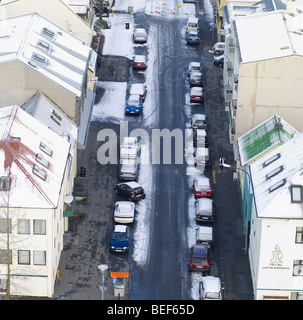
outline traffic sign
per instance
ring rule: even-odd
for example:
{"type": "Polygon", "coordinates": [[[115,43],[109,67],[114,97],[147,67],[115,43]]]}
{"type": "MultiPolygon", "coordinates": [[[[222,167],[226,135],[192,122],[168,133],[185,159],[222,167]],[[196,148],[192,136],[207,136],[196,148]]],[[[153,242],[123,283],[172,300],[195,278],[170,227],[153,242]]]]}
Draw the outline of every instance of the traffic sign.
{"type": "Polygon", "coordinates": [[[111,277],[114,278],[129,278],[129,272],[111,272],[111,277]]]}

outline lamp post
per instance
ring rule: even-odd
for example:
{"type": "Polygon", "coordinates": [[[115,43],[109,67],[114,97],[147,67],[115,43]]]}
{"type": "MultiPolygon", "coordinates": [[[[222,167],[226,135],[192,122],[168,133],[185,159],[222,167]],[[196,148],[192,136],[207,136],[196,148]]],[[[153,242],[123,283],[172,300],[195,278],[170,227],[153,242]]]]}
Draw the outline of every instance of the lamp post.
{"type": "MultiPolygon", "coordinates": [[[[246,173],[249,179],[249,181],[248,194],[250,191],[250,186],[252,186],[252,179],[250,173],[246,171],[247,170],[241,168],[233,167],[230,165],[226,163],[225,164],[224,161],[220,162],[220,166],[223,167],[229,168],[233,168],[237,170],[241,170],[245,172],[245,175],[246,173]]],[[[249,224],[248,219],[248,207],[247,205],[246,214],[246,219],[245,236],[245,246],[244,251],[246,255],[248,251],[248,228],[249,224]]]]}
{"type": "Polygon", "coordinates": [[[102,300],[104,300],[104,289],[105,291],[104,284],[104,276],[105,272],[108,268],[109,267],[105,264],[100,264],[99,266],[98,264],[98,268],[101,272],[102,276],[102,285],[99,287],[101,291],[102,295],[102,300]]]}

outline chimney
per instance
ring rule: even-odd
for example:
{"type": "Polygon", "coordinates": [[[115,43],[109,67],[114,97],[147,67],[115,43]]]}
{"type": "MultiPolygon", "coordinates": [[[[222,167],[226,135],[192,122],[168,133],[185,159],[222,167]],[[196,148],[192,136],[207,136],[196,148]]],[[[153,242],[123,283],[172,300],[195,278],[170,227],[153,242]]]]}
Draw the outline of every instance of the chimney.
{"type": "Polygon", "coordinates": [[[12,147],[16,150],[19,150],[21,138],[19,137],[12,137],[11,142],[12,147]]]}

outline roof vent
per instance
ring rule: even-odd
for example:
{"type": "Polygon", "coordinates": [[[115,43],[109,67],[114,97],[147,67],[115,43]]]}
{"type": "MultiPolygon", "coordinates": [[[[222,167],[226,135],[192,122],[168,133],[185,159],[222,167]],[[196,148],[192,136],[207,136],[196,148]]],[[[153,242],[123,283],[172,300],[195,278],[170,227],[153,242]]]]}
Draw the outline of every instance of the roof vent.
{"type": "Polygon", "coordinates": [[[281,118],[278,118],[278,122],[276,123],[275,128],[276,132],[278,130],[283,130],[283,124],[281,122],[281,118]]]}

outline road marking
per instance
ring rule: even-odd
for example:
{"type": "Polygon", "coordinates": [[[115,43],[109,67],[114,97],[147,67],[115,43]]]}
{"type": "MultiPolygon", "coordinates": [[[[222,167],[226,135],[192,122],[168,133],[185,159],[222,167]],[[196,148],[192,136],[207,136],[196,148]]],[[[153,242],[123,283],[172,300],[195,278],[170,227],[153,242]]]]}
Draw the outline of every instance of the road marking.
{"type": "Polygon", "coordinates": [[[216,183],[216,179],[215,170],[212,170],[213,182],[215,185],[216,183]]]}

